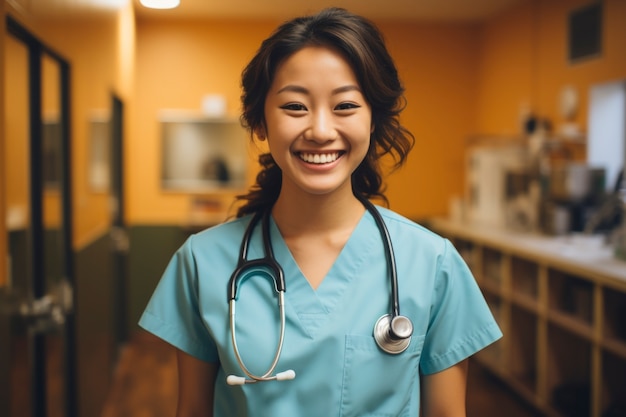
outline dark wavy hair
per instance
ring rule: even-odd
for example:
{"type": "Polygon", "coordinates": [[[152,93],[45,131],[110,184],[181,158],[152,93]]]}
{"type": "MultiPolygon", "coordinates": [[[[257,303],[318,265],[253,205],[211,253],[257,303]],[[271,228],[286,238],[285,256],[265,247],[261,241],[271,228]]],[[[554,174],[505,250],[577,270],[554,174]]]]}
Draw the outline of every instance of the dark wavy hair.
{"type": "MultiPolygon", "coordinates": [[[[259,49],[242,73],[242,125],[248,129],[252,135],[265,127],[264,107],[266,96],[274,78],[277,67],[286,59],[299,50],[311,46],[327,46],[338,52],[349,62],[365,97],[371,107],[374,130],[371,137],[370,146],[365,158],[352,175],[353,193],[362,198],[380,198],[387,203],[379,161],[383,155],[389,154],[393,157],[395,169],[403,165],[414,143],[414,136],[400,124],[399,115],[405,106],[404,89],[399,79],[396,67],[386,47],[382,34],[371,21],[340,8],[327,8],[314,15],[296,18],[282,24],[261,45],[259,49]]],[[[261,168],[254,185],[247,194],[238,196],[237,200],[246,202],[237,210],[237,217],[267,209],[273,205],[279,196],[282,180],[282,172],[268,152],[259,156],[261,168]]]]}

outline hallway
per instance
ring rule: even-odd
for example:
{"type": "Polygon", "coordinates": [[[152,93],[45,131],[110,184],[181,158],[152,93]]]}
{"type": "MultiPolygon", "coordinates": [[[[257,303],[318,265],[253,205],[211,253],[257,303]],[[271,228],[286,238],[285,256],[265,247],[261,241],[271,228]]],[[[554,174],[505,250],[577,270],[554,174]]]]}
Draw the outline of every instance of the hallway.
{"type": "MultiPolygon", "coordinates": [[[[144,332],[135,335],[132,341],[123,349],[114,379],[115,383],[101,417],[173,417],[175,412],[176,396],[176,364],[174,352],[170,347],[160,342],[153,336],[144,332]]],[[[500,382],[474,363],[470,366],[467,417],[500,417],[505,411],[508,417],[535,417],[539,415],[532,409],[527,407],[500,382]]]]}

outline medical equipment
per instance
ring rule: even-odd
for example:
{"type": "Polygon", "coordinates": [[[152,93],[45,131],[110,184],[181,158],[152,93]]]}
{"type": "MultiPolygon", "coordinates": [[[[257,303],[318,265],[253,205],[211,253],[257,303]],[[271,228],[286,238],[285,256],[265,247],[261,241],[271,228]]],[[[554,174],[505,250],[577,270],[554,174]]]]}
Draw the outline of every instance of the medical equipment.
{"type": "MultiPolygon", "coordinates": [[[[242,370],[248,378],[234,375],[229,375],[226,382],[230,385],[242,385],[248,383],[276,380],[288,380],[296,378],[293,369],[273,374],[279,359],[283,346],[285,330],[285,318],[284,295],[286,287],[283,270],[275,259],[271,243],[269,227],[270,209],[263,213],[258,212],[253,218],[247,228],[243,237],[240,249],[238,264],[229,281],[228,293],[231,337],[235,356],[242,370]],[[278,343],[274,358],[268,370],[263,375],[255,375],[246,367],[240,354],[236,340],[235,321],[235,310],[238,282],[253,269],[256,274],[264,275],[272,280],[277,294],[280,319],[280,330],[278,343]],[[260,219],[261,220],[264,254],[263,258],[248,260],[247,255],[252,233],[260,219]]],[[[414,326],[408,317],[400,315],[397,276],[395,260],[390,236],[381,216],[373,204],[364,198],[359,198],[374,219],[381,234],[385,249],[385,253],[391,288],[391,313],[384,315],[378,319],[374,327],[373,335],[379,347],[384,351],[391,354],[398,354],[406,350],[410,342],[414,326]]]]}

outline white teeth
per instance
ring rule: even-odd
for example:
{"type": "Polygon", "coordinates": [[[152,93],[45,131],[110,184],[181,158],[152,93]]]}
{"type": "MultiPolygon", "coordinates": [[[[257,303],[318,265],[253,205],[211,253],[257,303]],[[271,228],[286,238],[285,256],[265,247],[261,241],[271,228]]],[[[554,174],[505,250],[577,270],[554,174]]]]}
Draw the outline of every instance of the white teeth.
{"type": "Polygon", "coordinates": [[[333,162],[338,159],[339,155],[338,151],[333,153],[323,154],[299,153],[300,158],[304,161],[310,163],[319,164],[323,164],[333,162]]]}

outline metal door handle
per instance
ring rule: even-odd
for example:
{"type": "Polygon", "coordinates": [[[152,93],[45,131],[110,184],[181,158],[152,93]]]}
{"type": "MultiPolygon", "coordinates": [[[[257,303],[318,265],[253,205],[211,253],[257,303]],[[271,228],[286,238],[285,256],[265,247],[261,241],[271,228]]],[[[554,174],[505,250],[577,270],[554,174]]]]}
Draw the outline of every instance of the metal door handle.
{"type": "Polygon", "coordinates": [[[113,226],[110,231],[110,236],[112,241],[113,247],[116,252],[128,253],[130,244],[129,243],[129,239],[127,231],[123,227],[113,226]]]}
{"type": "Polygon", "coordinates": [[[73,300],[71,287],[67,281],[61,281],[54,289],[54,291],[41,297],[36,299],[26,300],[10,294],[5,294],[3,302],[4,306],[3,313],[22,321],[31,332],[38,333],[47,333],[55,331],[65,324],[66,315],[72,311],[73,307],[73,300]]]}

